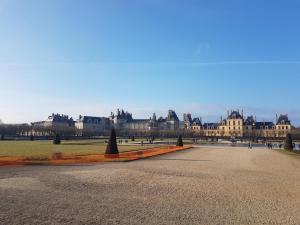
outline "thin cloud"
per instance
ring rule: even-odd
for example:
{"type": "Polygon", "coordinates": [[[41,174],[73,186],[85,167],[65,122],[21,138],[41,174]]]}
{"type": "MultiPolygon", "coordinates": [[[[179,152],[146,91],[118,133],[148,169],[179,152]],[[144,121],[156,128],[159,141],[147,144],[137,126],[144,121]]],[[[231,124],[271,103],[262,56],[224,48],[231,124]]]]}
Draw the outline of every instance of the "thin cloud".
{"type": "Polygon", "coordinates": [[[76,65],[97,66],[199,66],[222,65],[256,65],[263,64],[267,65],[284,64],[289,64],[300,65],[300,61],[286,61],[282,60],[280,61],[221,61],[199,62],[109,62],[111,63],[103,62],[61,62],[39,63],[0,63],[0,67],[30,67],[57,66],[72,66],[76,65]]]}

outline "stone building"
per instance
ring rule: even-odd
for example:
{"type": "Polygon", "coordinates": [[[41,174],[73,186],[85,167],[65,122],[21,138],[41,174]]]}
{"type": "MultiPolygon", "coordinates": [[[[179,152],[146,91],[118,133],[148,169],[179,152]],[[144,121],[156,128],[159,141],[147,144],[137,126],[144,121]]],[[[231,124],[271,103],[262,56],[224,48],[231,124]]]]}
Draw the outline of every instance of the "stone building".
{"type": "Polygon", "coordinates": [[[197,117],[193,119],[191,125],[191,129],[195,131],[200,131],[202,126],[202,122],[200,118],[197,117]]]}
{"type": "Polygon", "coordinates": [[[270,121],[257,121],[253,116],[249,116],[245,119],[242,110],[241,114],[238,109],[233,111],[227,112],[227,119],[223,119],[221,116],[220,122],[216,123],[205,123],[203,124],[198,122],[190,126],[186,126],[187,129],[191,129],[199,134],[204,136],[227,137],[285,137],[287,133],[290,133],[293,127],[287,115],[280,115],[278,118],[276,115],[276,125],[270,121]]]}
{"type": "Polygon", "coordinates": [[[124,131],[135,131],[139,132],[152,131],[183,131],[185,130],[193,132],[201,136],[226,137],[242,137],[246,138],[257,137],[284,137],[292,131],[293,127],[287,115],[276,116],[276,122],[268,121],[257,121],[255,117],[252,116],[244,117],[243,111],[235,110],[228,111],[226,118],[221,117],[219,122],[215,123],[202,123],[202,119],[197,117],[193,119],[190,113],[183,114],[183,121],[179,120],[177,115],[174,110],[169,110],[167,116],[157,118],[155,113],[148,119],[134,119],[131,113],[118,109],[116,113],[111,113],[110,117],[79,116],[79,119],[75,122],[72,117],[61,114],[53,114],[46,119],[48,120],[32,123],[33,129],[35,135],[46,135],[57,131],[66,133],[76,131],[77,135],[94,135],[107,133],[111,127],[124,131]]]}
{"type": "Polygon", "coordinates": [[[152,130],[175,130],[179,129],[179,120],[174,110],[169,110],[166,118],[160,117],[157,119],[156,115],[154,112],[153,116],[148,119],[133,119],[132,114],[126,111],[118,109],[116,114],[112,113],[111,114],[110,119],[111,123],[116,129],[125,130],[147,131],[152,130]]]}
{"type": "Polygon", "coordinates": [[[191,129],[193,121],[190,113],[185,113],[184,115],[183,113],[183,117],[184,127],[186,129],[191,129]]]}
{"type": "Polygon", "coordinates": [[[40,121],[31,123],[33,129],[32,133],[35,135],[51,135],[52,132],[59,132],[64,133],[71,132],[75,130],[75,122],[72,117],[67,116],[69,115],[59,114],[54,114],[54,113],[48,117],[46,121],[40,121]]]}
{"type": "Polygon", "coordinates": [[[293,127],[292,126],[290,121],[288,117],[288,115],[281,115],[280,114],[279,119],[277,115],[276,116],[276,126],[275,126],[277,133],[276,131],[276,136],[279,137],[285,137],[287,133],[290,133],[293,127]]]}
{"type": "Polygon", "coordinates": [[[77,135],[81,136],[90,135],[99,135],[103,134],[108,130],[110,129],[110,122],[109,118],[105,117],[100,117],[86,116],[82,116],[80,115],[78,120],[77,120],[75,124],[76,130],[77,135]]]}

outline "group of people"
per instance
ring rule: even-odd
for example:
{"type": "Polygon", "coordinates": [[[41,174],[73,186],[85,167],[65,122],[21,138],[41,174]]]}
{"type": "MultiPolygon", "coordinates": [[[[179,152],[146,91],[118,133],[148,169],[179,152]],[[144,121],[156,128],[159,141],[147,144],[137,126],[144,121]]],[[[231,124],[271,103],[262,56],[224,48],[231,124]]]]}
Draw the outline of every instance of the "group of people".
{"type": "MultiPolygon", "coordinates": [[[[120,138],[118,141],[119,144],[122,144],[123,142],[122,138],[121,140],[120,138]]],[[[123,141],[126,143],[128,143],[128,140],[123,141]]]]}
{"type": "MultiPolygon", "coordinates": [[[[268,149],[272,149],[276,147],[276,144],[271,143],[267,143],[265,144],[268,149]]],[[[280,149],[284,148],[283,147],[283,145],[284,144],[281,143],[277,144],[277,147],[280,149]]],[[[248,149],[252,149],[253,147],[252,143],[250,141],[248,144],[248,149]]],[[[296,145],[294,142],[293,144],[293,149],[297,148],[296,147],[296,145]]],[[[300,143],[299,145],[299,151],[300,149],[300,143]]]]}
{"type": "MultiPolygon", "coordinates": [[[[276,144],[268,143],[266,143],[266,147],[269,149],[273,149],[276,145],[276,144]]],[[[281,143],[277,144],[277,145],[278,148],[281,149],[283,148],[283,144],[281,143]]],[[[296,145],[294,142],[293,144],[293,149],[297,148],[296,147],[296,145]]],[[[300,148],[300,143],[299,145],[299,150],[300,148]]]]}

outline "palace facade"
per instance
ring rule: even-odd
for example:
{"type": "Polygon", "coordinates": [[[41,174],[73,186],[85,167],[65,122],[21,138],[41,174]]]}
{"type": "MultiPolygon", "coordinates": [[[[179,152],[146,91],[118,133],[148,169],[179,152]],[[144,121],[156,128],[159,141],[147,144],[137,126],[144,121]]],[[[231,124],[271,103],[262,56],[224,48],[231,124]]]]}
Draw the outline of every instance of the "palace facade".
{"type": "Polygon", "coordinates": [[[80,136],[101,134],[105,133],[105,131],[109,130],[111,127],[109,118],[105,117],[84,116],[83,116],[80,115],[78,120],[76,120],[75,127],[77,132],[75,133],[80,136]]]}
{"type": "MultiPolygon", "coordinates": [[[[243,110],[240,114],[239,110],[235,110],[228,113],[226,120],[221,117],[219,122],[215,123],[202,123],[201,119],[197,118],[193,119],[185,120],[186,128],[197,132],[203,136],[224,137],[285,137],[293,128],[289,119],[287,115],[280,115],[279,118],[276,114],[276,121],[275,125],[272,121],[256,121],[256,118],[252,116],[244,117],[243,110]],[[186,122],[190,120],[192,122],[186,122]]],[[[183,118],[186,119],[186,117],[183,118]]]]}
{"type": "Polygon", "coordinates": [[[169,110],[166,117],[157,117],[155,113],[149,119],[134,119],[131,113],[118,109],[116,113],[111,113],[110,117],[79,116],[78,120],[74,121],[73,118],[66,115],[53,114],[46,119],[48,120],[32,123],[34,131],[42,130],[38,128],[46,128],[46,133],[50,130],[66,131],[75,130],[76,134],[80,136],[91,135],[101,135],[106,133],[113,127],[124,132],[129,131],[145,132],[150,131],[188,131],[197,135],[197,136],[216,137],[242,137],[246,138],[255,137],[284,137],[292,131],[293,127],[287,115],[282,115],[276,116],[275,122],[271,121],[257,121],[255,116],[244,116],[243,111],[235,110],[228,111],[226,118],[221,117],[219,121],[214,123],[209,122],[203,123],[201,118],[197,117],[193,119],[190,113],[183,114],[183,121],[180,121],[174,110],[169,110]]]}
{"type": "Polygon", "coordinates": [[[59,114],[54,114],[53,112],[53,114],[49,116],[46,120],[31,123],[32,129],[31,133],[37,136],[46,136],[50,135],[53,130],[66,132],[67,131],[72,131],[75,125],[75,122],[72,117],[67,116],[69,115],[59,114]]]}
{"type": "Polygon", "coordinates": [[[162,130],[172,130],[170,131],[178,130],[180,127],[180,122],[177,115],[174,110],[169,110],[166,118],[161,117],[157,118],[155,113],[153,113],[153,116],[148,119],[133,119],[132,114],[124,111],[125,110],[120,110],[118,109],[116,113],[117,114],[111,113],[110,120],[111,122],[111,126],[121,130],[132,130],[141,131],[162,130]]]}

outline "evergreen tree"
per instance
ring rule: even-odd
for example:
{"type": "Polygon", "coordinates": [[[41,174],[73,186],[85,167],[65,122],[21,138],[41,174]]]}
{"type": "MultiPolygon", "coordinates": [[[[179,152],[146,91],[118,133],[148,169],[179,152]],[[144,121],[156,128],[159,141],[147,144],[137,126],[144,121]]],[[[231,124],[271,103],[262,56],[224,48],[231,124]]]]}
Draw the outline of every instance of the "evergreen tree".
{"type": "Polygon", "coordinates": [[[133,136],[132,135],[131,141],[134,142],[135,141],[135,137],[133,136]]]}
{"type": "Polygon", "coordinates": [[[109,140],[107,146],[105,155],[106,154],[119,154],[118,149],[116,137],[116,133],[115,129],[112,129],[111,132],[109,140]]]}
{"type": "Polygon", "coordinates": [[[293,143],[292,139],[291,134],[287,134],[286,137],[284,145],[284,149],[287,150],[288,150],[292,151],[293,149],[293,143]]]}
{"type": "Polygon", "coordinates": [[[182,137],[183,136],[179,135],[176,146],[182,147],[183,146],[183,142],[182,137]]]}
{"type": "Polygon", "coordinates": [[[54,144],[58,145],[61,144],[61,139],[59,134],[56,134],[54,138],[53,143],[54,144]]]}

